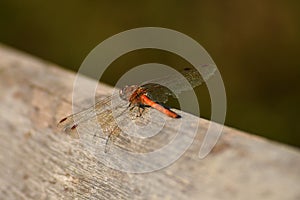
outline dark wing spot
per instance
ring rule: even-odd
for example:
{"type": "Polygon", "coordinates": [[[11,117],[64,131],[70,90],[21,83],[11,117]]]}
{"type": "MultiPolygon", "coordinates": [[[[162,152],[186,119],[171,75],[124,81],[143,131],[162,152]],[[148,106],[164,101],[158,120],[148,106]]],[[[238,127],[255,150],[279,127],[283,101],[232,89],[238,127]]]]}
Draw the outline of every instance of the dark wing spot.
{"type": "Polygon", "coordinates": [[[187,68],[189,67],[185,68],[184,67],[184,71],[189,71],[193,69],[191,68],[187,68]]]}
{"type": "Polygon", "coordinates": [[[74,130],[78,125],[79,124],[74,124],[71,128],[71,130],[74,130]]]}
{"type": "Polygon", "coordinates": [[[62,119],[58,122],[60,123],[64,122],[67,118],[68,117],[66,117],[62,119]]]}

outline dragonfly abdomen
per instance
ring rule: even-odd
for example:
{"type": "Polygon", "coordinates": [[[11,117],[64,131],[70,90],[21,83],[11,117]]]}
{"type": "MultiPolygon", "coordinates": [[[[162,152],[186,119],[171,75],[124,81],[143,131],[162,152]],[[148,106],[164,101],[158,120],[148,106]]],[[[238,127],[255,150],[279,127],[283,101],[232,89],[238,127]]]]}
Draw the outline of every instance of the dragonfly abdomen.
{"type": "Polygon", "coordinates": [[[155,102],[150,99],[145,95],[141,95],[143,96],[140,96],[140,99],[143,104],[146,105],[150,106],[155,109],[165,114],[170,117],[175,118],[180,118],[181,116],[174,112],[155,102]]]}

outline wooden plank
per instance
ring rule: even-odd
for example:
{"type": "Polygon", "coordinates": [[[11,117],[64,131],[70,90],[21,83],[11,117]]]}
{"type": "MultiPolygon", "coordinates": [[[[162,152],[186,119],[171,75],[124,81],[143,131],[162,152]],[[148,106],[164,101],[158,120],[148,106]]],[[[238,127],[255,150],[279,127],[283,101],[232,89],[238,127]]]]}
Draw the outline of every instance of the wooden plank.
{"type": "MultiPolygon", "coordinates": [[[[203,140],[205,131],[210,123],[203,119],[198,119],[188,114],[180,113],[186,119],[196,120],[200,128],[192,145],[182,156],[171,165],[157,171],[139,174],[123,172],[109,167],[105,165],[114,152],[113,148],[109,153],[92,154],[92,150],[95,146],[82,145],[78,140],[71,138],[56,127],[57,122],[67,114],[71,114],[72,85],[75,77],[73,73],[64,70],[52,64],[13,50],[1,45],[0,50],[0,172],[0,199],[146,199],[300,199],[300,190],[299,186],[300,174],[300,153],[297,149],[280,144],[227,127],[226,126],[221,138],[212,152],[204,159],[199,159],[198,155],[200,146],[203,140]]],[[[164,130],[165,134],[148,145],[144,143],[135,144],[142,152],[152,150],[164,145],[165,140],[172,136],[173,127],[177,122],[171,121],[164,130]]],[[[122,139],[118,139],[113,147],[129,148],[132,143],[124,143],[122,139]]],[[[109,93],[110,87],[104,86],[99,94],[105,95],[109,93]]],[[[168,158],[169,154],[159,156],[156,165],[168,158]]],[[[104,138],[97,138],[100,142],[98,151],[103,150],[104,138]]],[[[185,134],[192,138],[188,127],[185,134]]],[[[128,165],[132,165],[132,158],[128,157],[128,165]]],[[[121,157],[116,157],[114,162],[120,161],[121,157]]],[[[188,124],[189,128],[196,124],[188,124]]],[[[136,163],[142,165],[146,163],[136,163]]]]}

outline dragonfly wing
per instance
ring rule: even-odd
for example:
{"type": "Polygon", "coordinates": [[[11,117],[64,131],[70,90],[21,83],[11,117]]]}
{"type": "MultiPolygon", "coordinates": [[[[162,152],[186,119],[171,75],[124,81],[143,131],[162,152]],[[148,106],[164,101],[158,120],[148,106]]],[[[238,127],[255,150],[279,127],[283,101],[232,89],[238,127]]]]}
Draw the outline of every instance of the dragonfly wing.
{"type": "Polygon", "coordinates": [[[79,126],[84,126],[84,125],[93,123],[95,124],[100,122],[103,121],[103,123],[109,119],[107,116],[112,109],[116,109],[119,107],[125,107],[123,106],[127,103],[123,101],[113,104],[112,101],[117,94],[114,95],[110,96],[109,96],[99,101],[92,106],[84,110],[66,117],[61,120],[58,124],[58,127],[62,129],[66,132],[69,133],[75,129],[79,126]]]}
{"type": "Polygon", "coordinates": [[[147,95],[152,99],[159,102],[163,102],[163,103],[167,101],[169,95],[173,95],[174,97],[184,91],[188,91],[192,88],[196,87],[202,84],[210,78],[214,74],[216,70],[216,65],[203,65],[197,68],[186,68],[181,71],[181,74],[175,73],[171,75],[148,81],[140,86],[147,89],[147,95]],[[200,75],[199,70],[201,73],[200,75]]]}
{"type": "Polygon", "coordinates": [[[170,95],[174,95],[171,90],[166,87],[162,86],[162,85],[154,83],[148,83],[141,86],[142,87],[146,89],[147,95],[151,100],[158,102],[164,103],[168,100],[168,96],[170,95]]]}

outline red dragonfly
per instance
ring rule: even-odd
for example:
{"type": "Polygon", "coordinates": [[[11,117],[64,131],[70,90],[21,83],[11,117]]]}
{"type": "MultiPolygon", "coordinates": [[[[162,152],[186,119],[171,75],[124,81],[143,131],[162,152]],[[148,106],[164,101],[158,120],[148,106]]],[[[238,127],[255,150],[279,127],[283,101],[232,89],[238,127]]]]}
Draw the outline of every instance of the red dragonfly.
{"type": "Polygon", "coordinates": [[[107,136],[106,144],[111,140],[112,136],[118,136],[120,132],[115,118],[120,118],[129,107],[132,110],[137,107],[139,112],[137,116],[141,116],[146,107],[151,107],[172,118],[180,118],[181,116],[163,105],[168,99],[169,95],[176,95],[183,91],[189,90],[201,84],[212,76],[216,69],[216,65],[203,65],[199,67],[202,74],[202,77],[199,72],[199,71],[193,68],[186,68],[181,71],[181,76],[175,75],[171,75],[146,82],[145,84],[126,86],[122,89],[121,89],[117,95],[124,101],[116,104],[111,103],[116,96],[112,95],[100,100],[93,106],[87,109],[64,118],[59,121],[58,126],[62,128],[65,132],[70,133],[81,126],[85,126],[91,132],[96,132],[100,128],[102,129],[102,133],[107,136]],[[112,115],[112,112],[121,108],[123,109],[118,115],[112,115]],[[182,84],[183,81],[188,81],[189,85],[182,84]],[[163,85],[172,86],[168,88],[163,85]],[[95,127],[95,124],[100,126],[95,127]]]}
{"type": "Polygon", "coordinates": [[[139,113],[141,116],[142,112],[140,111],[141,107],[143,110],[145,106],[149,106],[165,114],[170,117],[175,118],[180,118],[181,116],[171,110],[160,104],[150,99],[148,94],[150,89],[152,89],[156,88],[156,90],[160,90],[164,88],[163,87],[159,85],[155,84],[144,84],[146,85],[138,86],[137,85],[125,86],[122,90],[121,89],[119,94],[122,99],[127,101],[131,103],[129,103],[129,107],[133,107],[136,106],[139,108],[139,113]]]}

